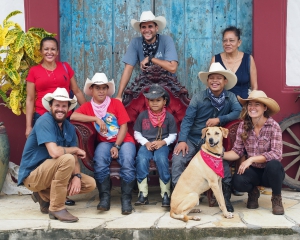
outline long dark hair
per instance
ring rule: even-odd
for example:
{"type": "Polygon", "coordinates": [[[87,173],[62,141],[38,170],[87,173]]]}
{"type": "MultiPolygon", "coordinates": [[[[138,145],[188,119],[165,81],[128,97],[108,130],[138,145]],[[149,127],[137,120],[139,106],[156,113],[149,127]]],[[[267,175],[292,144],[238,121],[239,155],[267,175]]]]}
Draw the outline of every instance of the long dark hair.
{"type": "MultiPolygon", "coordinates": [[[[249,131],[253,129],[253,125],[252,120],[248,113],[247,107],[248,105],[248,100],[247,102],[243,107],[239,117],[244,123],[243,127],[243,131],[241,135],[242,140],[245,141],[248,139],[248,135],[249,131]]],[[[269,109],[268,108],[265,112],[264,110],[264,117],[268,118],[270,117],[269,113],[269,109]]],[[[264,103],[260,103],[262,104],[265,106],[267,106],[263,104],[264,103]]]]}

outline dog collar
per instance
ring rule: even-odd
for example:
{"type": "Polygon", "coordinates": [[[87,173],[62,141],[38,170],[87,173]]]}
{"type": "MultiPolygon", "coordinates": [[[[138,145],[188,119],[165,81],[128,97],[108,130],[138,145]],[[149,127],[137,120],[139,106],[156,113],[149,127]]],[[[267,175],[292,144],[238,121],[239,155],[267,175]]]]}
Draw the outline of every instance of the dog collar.
{"type": "Polygon", "coordinates": [[[208,152],[217,156],[223,157],[224,156],[224,152],[223,150],[222,154],[215,153],[207,149],[206,149],[208,152]]]}

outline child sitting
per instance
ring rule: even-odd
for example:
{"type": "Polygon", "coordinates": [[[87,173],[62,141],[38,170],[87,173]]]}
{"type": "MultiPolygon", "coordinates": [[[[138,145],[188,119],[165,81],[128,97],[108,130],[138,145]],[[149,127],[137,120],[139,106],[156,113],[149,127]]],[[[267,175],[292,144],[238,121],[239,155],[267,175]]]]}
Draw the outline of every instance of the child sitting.
{"type": "Polygon", "coordinates": [[[136,165],[137,181],[139,190],[138,199],[135,205],[142,205],[149,204],[148,197],[148,188],[147,177],[149,170],[149,162],[152,158],[155,162],[158,170],[161,191],[162,203],[163,207],[170,207],[170,176],[168,159],[169,151],[169,145],[175,141],[177,134],[177,128],[175,120],[172,114],[166,111],[166,107],[169,103],[170,99],[169,95],[165,89],[157,84],[153,84],[150,88],[148,93],[144,93],[144,95],[148,100],[148,109],[139,114],[134,126],[134,136],[138,143],[142,145],[138,152],[136,160],[136,165]]]}

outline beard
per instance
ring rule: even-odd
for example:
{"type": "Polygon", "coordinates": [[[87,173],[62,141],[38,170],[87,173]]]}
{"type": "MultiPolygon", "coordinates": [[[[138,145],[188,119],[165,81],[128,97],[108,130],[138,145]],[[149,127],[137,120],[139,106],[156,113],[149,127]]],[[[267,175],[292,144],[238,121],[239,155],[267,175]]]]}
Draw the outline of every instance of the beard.
{"type": "Polygon", "coordinates": [[[67,112],[63,111],[52,111],[52,115],[55,120],[57,123],[61,123],[64,122],[67,117],[67,112]],[[57,118],[56,115],[58,113],[62,113],[65,115],[61,118],[57,118]]]}

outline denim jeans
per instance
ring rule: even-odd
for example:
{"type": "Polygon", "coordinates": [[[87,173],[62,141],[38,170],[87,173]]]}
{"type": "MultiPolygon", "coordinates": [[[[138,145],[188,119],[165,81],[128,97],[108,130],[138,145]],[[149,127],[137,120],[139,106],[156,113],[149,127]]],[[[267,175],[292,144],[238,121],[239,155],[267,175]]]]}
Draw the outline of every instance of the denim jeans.
{"type": "MultiPolygon", "coordinates": [[[[111,173],[109,167],[112,160],[110,151],[114,144],[114,142],[100,142],[97,146],[95,152],[93,160],[94,164],[94,178],[101,183],[103,182],[106,177],[111,173]]],[[[135,166],[135,159],[136,151],[135,144],[131,142],[124,142],[121,146],[117,160],[121,167],[120,170],[120,176],[126,183],[132,182],[135,178],[136,171],[135,166]]]]}
{"type": "Polygon", "coordinates": [[[152,158],[155,161],[158,171],[160,179],[164,182],[164,184],[168,183],[170,179],[169,165],[168,160],[169,151],[169,147],[165,145],[158,149],[154,151],[149,151],[146,147],[145,145],[140,147],[136,160],[137,181],[141,184],[142,180],[146,178],[149,172],[149,163],[152,158]]]}

